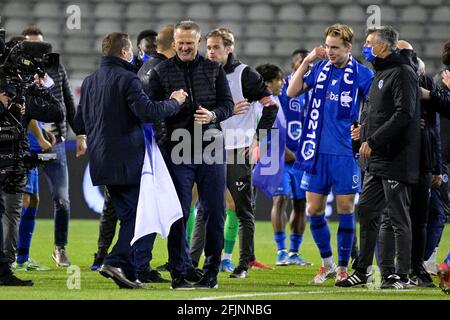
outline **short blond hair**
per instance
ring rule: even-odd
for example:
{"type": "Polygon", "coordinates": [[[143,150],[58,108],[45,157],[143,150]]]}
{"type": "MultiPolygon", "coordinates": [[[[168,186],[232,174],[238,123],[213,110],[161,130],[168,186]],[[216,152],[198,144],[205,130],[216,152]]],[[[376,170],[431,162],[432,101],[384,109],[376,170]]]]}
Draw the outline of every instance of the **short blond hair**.
{"type": "Polygon", "coordinates": [[[347,25],[338,23],[333,25],[326,28],[324,34],[326,38],[328,36],[337,37],[341,39],[346,43],[351,44],[353,41],[354,33],[351,27],[347,25]]]}

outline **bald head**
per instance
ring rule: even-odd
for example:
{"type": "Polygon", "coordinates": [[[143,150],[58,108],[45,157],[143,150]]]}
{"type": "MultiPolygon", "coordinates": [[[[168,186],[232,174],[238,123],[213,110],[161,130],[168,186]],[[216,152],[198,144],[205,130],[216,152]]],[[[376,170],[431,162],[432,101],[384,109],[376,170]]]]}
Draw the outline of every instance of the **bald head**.
{"type": "Polygon", "coordinates": [[[158,51],[166,51],[171,49],[172,48],[172,44],[174,40],[173,36],[174,34],[174,26],[172,25],[168,25],[161,28],[158,33],[156,40],[158,51]]]}
{"type": "Polygon", "coordinates": [[[397,47],[397,48],[401,50],[404,49],[413,50],[413,49],[412,45],[408,42],[404,40],[398,40],[397,47]]]}

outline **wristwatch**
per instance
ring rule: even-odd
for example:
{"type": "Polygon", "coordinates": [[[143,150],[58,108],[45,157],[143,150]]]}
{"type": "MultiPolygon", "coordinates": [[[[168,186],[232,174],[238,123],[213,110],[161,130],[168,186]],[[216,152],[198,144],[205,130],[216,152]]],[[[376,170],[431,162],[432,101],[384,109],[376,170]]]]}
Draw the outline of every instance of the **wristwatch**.
{"type": "Polygon", "coordinates": [[[211,111],[212,116],[211,121],[211,123],[215,123],[217,121],[217,117],[215,112],[213,111],[211,111]]]}

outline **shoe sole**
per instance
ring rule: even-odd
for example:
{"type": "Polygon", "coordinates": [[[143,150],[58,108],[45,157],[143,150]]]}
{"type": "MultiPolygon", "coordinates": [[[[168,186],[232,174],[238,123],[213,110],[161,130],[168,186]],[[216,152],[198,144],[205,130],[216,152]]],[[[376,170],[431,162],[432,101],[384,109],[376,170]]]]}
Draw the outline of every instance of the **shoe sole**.
{"type": "Polygon", "coordinates": [[[341,288],[348,288],[363,287],[367,287],[367,283],[362,284],[358,284],[350,286],[340,286],[335,283],[335,286],[341,288]]]}
{"type": "Polygon", "coordinates": [[[186,291],[194,290],[196,289],[195,287],[189,288],[176,288],[170,287],[171,290],[175,290],[186,291]]]}
{"type": "Polygon", "coordinates": [[[230,275],[230,278],[239,279],[243,279],[248,278],[248,274],[247,276],[238,276],[230,275]]]}
{"type": "Polygon", "coordinates": [[[195,286],[194,288],[200,290],[216,289],[218,289],[218,285],[213,286],[215,287],[199,287],[195,286]]]}
{"type": "Polygon", "coordinates": [[[315,264],[309,263],[288,263],[289,266],[312,266],[315,264]]]}
{"type": "Polygon", "coordinates": [[[120,289],[142,289],[145,287],[131,286],[122,282],[112,275],[105,271],[99,271],[99,275],[100,274],[104,277],[109,279],[110,278],[118,285],[120,289]]]}
{"type": "Polygon", "coordinates": [[[336,277],[337,273],[338,272],[335,272],[328,274],[323,282],[315,282],[314,279],[309,282],[309,284],[315,285],[319,285],[324,283],[325,281],[336,277]]]}

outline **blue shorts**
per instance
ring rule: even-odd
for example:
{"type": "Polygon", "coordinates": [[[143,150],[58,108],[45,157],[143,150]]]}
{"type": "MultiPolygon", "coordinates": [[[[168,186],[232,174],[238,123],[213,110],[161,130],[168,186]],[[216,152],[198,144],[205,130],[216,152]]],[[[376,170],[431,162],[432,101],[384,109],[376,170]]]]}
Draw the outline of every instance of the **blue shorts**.
{"type": "Polygon", "coordinates": [[[285,163],[283,175],[283,179],[273,196],[289,195],[291,199],[300,200],[305,199],[306,197],[305,191],[300,188],[300,183],[304,172],[298,169],[295,169],[292,163],[285,163]]]}
{"type": "Polygon", "coordinates": [[[318,154],[318,157],[316,165],[316,174],[304,173],[301,183],[301,188],[307,191],[325,195],[329,195],[333,186],[334,193],[338,195],[355,194],[361,192],[361,171],[355,158],[351,156],[343,156],[323,154],[318,154]]]}
{"type": "Polygon", "coordinates": [[[39,193],[39,178],[38,180],[39,175],[37,167],[32,169],[30,169],[28,174],[26,187],[25,188],[24,193],[33,194],[39,193]]]}

